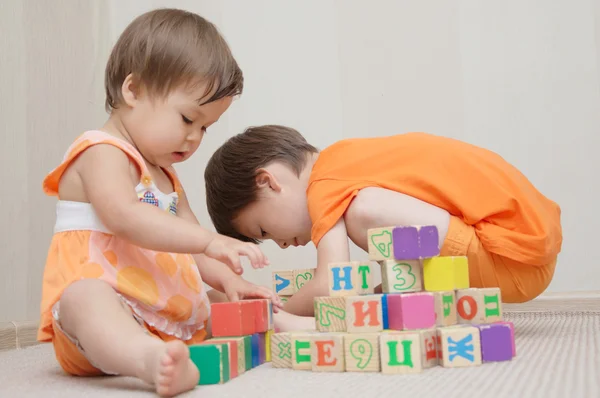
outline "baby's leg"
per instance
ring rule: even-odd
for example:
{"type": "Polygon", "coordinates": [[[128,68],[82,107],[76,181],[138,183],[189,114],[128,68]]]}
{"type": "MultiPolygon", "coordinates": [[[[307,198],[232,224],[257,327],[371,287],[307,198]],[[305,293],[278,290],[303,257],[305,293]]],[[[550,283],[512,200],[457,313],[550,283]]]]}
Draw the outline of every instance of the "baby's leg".
{"type": "Polygon", "coordinates": [[[60,323],[63,330],[79,342],[86,356],[92,364],[107,373],[137,377],[154,385],[158,394],[162,396],[171,396],[194,388],[199,378],[198,370],[189,358],[189,350],[183,342],[178,340],[167,343],[148,334],[134,319],[129,309],[125,308],[114,290],[102,280],[87,279],[74,283],[65,290],[60,300],[60,323]]]}
{"type": "Polygon", "coordinates": [[[352,202],[344,216],[346,226],[349,237],[355,244],[364,250],[368,252],[368,240],[367,231],[371,228],[394,226],[425,225],[435,225],[438,230],[440,247],[442,247],[449,226],[450,216],[447,211],[407,195],[387,189],[370,187],[361,190],[352,202]]]}

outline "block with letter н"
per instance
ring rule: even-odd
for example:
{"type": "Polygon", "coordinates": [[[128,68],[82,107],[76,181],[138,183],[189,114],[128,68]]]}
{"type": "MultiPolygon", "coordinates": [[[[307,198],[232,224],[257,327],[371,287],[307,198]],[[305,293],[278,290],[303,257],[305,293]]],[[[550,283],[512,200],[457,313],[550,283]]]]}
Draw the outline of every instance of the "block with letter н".
{"type": "Polygon", "coordinates": [[[374,294],[373,269],[372,263],[368,262],[351,261],[349,262],[331,263],[327,265],[327,278],[329,290],[329,296],[334,297],[374,294]]]}

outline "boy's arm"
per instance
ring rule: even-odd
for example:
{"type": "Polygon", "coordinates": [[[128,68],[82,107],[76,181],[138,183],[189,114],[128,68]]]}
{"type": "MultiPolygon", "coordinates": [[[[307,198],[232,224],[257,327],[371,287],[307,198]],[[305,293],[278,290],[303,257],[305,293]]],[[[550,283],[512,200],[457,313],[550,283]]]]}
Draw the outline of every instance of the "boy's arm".
{"type": "Polygon", "coordinates": [[[299,316],[314,316],[314,297],[328,296],[327,265],[334,262],[344,262],[350,260],[349,245],[345,222],[343,216],[321,239],[317,248],[317,268],[314,278],[306,284],[286,302],[283,310],[299,316]]]}

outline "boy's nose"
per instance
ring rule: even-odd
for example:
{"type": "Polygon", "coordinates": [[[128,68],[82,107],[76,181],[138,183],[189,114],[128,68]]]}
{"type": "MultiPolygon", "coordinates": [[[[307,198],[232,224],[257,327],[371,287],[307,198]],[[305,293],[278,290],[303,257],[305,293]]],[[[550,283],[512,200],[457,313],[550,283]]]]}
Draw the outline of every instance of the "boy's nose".
{"type": "Polygon", "coordinates": [[[288,246],[289,248],[289,243],[286,242],[288,241],[282,240],[277,240],[276,243],[281,247],[279,248],[286,249],[288,246]]]}

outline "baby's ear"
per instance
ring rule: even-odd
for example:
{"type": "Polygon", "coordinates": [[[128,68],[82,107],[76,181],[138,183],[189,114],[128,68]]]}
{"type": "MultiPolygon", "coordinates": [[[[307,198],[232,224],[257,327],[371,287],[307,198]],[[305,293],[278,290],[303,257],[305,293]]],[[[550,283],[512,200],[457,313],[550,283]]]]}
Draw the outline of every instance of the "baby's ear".
{"type": "Polygon", "coordinates": [[[258,189],[270,189],[279,192],[281,188],[274,175],[265,169],[263,168],[257,170],[257,173],[255,179],[258,189]]]}

